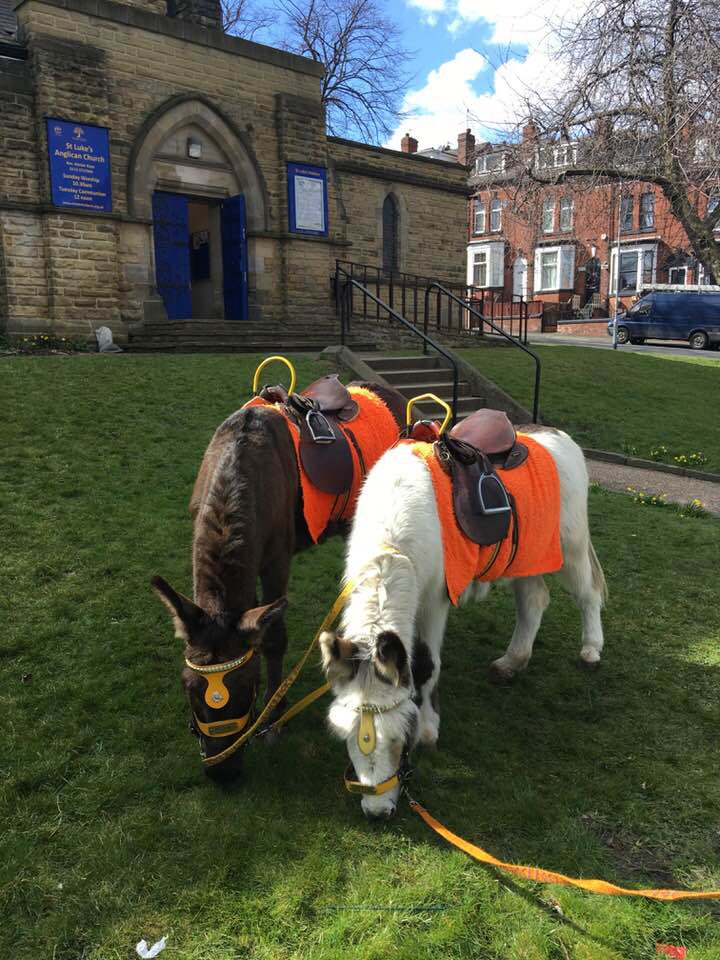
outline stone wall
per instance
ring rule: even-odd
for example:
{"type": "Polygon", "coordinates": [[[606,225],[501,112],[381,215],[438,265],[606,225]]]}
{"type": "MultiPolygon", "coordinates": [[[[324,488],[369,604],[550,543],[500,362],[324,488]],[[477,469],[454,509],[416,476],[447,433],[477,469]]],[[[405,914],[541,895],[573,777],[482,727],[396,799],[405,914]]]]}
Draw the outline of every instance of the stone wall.
{"type": "Polygon", "coordinates": [[[392,194],[398,203],[400,223],[400,271],[463,282],[465,274],[465,239],[467,200],[466,170],[459,165],[339,139],[328,137],[329,175],[329,198],[337,226],[335,255],[340,258],[375,265],[382,263],[382,206],[387,195],[392,194]]]}
{"type": "Polygon", "coordinates": [[[0,304],[15,332],[57,328],[76,335],[106,323],[120,341],[153,303],[157,306],[151,200],[154,189],[167,190],[217,203],[237,193],[245,194],[247,207],[250,319],[282,322],[328,318],[333,311],[329,281],[337,258],[380,263],[383,200],[391,190],[401,208],[401,267],[406,271],[462,280],[464,255],[465,169],[458,166],[326,137],[320,90],[320,64],[196,25],[186,18],[210,17],[211,0],[190,0],[168,17],[164,0],[120,4],[107,0],[21,0],[17,10],[20,32],[29,54],[27,61],[0,61],[0,103],[4,157],[0,173],[0,237],[4,246],[0,278],[0,304]],[[47,159],[46,116],[109,127],[113,202],[112,213],[93,213],[52,206],[47,159]],[[291,161],[328,167],[329,237],[304,237],[288,232],[287,165],[291,161]],[[187,156],[187,133],[204,140],[202,161],[187,156]]]}

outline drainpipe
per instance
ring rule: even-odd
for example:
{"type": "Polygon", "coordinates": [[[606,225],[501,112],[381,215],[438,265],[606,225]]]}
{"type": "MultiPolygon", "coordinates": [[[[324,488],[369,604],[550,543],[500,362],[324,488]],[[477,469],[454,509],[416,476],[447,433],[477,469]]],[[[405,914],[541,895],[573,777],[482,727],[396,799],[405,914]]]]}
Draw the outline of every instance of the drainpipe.
{"type": "Polygon", "coordinates": [[[616,246],[616,269],[615,300],[613,330],[613,349],[617,350],[617,325],[619,301],[620,279],[620,273],[619,269],[620,259],[620,242],[622,218],[622,188],[623,184],[620,180],[618,203],[617,245],[616,246]]]}

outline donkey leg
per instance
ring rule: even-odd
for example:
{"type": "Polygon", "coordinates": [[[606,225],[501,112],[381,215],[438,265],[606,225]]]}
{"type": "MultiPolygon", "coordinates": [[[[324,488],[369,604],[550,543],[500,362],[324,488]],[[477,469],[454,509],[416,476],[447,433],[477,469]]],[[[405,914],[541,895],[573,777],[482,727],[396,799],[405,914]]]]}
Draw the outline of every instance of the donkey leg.
{"type": "Polygon", "coordinates": [[[582,665],[593,668],[599,664],[604,643],[601,612],[606,593],[606,586],[603,572],[588,536],[583,538],[577,543],[563,544],[564,564],[559,575],[564,586],[571,594],[581,612],[582,620],[582,645],[580,655],[580,661],[582,665]]]}
{"type": "Polygon", "coordinates": [[[435,746],[438,738],[440,719],[438,709],[437,686],[441,665],[441,651],[449,608],[443,580],[443,594],[435,598],[435,602],[427,604],[418,617],[419,625],[418,636],[413,653],[413,677],[416,690],[416,700],[419,710],[419,741],[428,746],[435,746]]]}
{"type": "Polygon", "coordinates": [[[491,664],[490,673],[491,679],[496,682],[509,682],[517,672],[525,669],[532,654],[533,645],[545,610],[549,603],[549,592],[542,576],[516,578],[511,585],[515,596],[516,614],[516,623],[510,643],[504,655],[491,664]]]}

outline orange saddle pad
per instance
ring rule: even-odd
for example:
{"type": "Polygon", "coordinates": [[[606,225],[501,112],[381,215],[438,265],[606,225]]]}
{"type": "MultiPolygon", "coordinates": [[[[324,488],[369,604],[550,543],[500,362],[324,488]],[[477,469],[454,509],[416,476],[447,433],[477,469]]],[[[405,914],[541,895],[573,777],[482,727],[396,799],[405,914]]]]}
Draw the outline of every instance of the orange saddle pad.
{"type": "Polygon", "coordinates": [[[413,453],[423,459],[431,473],[442,533],[445,573],[449,598],[455,606],[460,596],[473,580],[491,581],[505,577],[523,577],[555,572],[562,567],[563,561],[560,543],[560,484],[555,462],[549,451],[530,436],[518,433],[518,439],[528,446],[529,458],[520,466],[511,470],[497,469],[498,475],[515,501],[517,518],[518,548],[512,559],[512,530],[502,544],[494,559],[495,547],[479,546],[466,537],[456,522],[453,508],[452,481],[437,459],[434,444],[419,442],[412,443],[413,453]]]}

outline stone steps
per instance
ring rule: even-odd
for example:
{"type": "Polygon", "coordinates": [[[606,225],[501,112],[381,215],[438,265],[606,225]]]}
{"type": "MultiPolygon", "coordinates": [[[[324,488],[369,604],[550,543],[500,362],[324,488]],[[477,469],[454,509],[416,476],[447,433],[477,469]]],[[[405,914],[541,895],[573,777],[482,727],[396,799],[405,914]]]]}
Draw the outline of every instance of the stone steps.
{"type": "MultiPolygon", "coordinates": [[[[388,356],[363,356],[364,362],[391,384],[408,399],[430,391],[450,404],[452,400],[452,370],[445,361],[438,357],[421,355],[392,357],[388,356]]],[[[461,419],[480,408],[486,406],[486,398],[473,395],[468,381],[460,378],[458,385],[457,418],[461,419]]],[[[424,417],[437,417],[439,413],[437,405],[430,403],[417,404],[417,411],[424,417]]]]}
{"type": "MultiPolygon", "coordinates": [[[[140,329],[129,334],[128,349],[133,352],[207,353],[216,352],[274,353],[283,352],[320,352],[328,346],[340,343],[338,325],[323,321],[305,323],[297,320],[287,324],[272,323],[230,322],[215,320],[174,321],[148,322],[140,329]]],[[[374,341],[365,334],[350,339],[349,346],[356,350],[375,351],[374,341]]]]}

